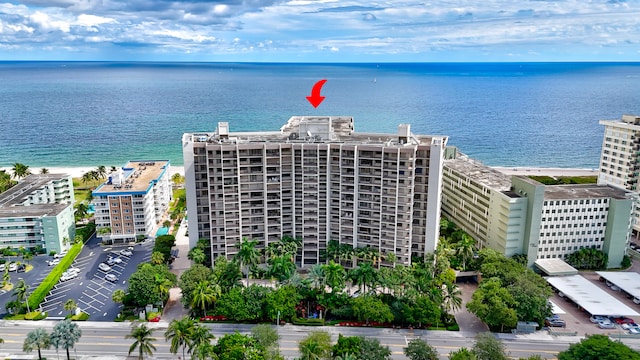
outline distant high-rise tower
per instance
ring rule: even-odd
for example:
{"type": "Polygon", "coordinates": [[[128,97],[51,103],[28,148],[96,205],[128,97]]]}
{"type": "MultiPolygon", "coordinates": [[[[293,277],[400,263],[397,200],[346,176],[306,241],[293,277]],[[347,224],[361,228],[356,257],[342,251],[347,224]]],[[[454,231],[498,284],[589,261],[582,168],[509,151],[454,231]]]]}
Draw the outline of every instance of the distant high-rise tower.
{"type": "MultiPolygon", "coordinates": [[[[605,184],[632,191],[636,193],[640,193],[640,188],[638,184],[640,177],[640,116],[630,115],[623,115],[621,120],[603,120],[598,123],[605,126],[599,171],[598,184],[605,184]]],[[[640,231],[640,204],[635,204],[634,209],[634,215],[633,232],[636,237],[640,231]]]]}
{"type": "Polygon", "coordinates": [[[295,117],[291,118],[278,132],[230,132],[228,123],[219,123],[216,132],[183,135],[183,150],[186,182],[190,246],[202,238],[210,240],[212,257],[236,255],[242,238],[258,239],[260,249],[288,235],[302,240],[301,266],[306,267],[317,264],[330,239],[356,247],[371,247],[385,254],[393,252],[399,264],[411,264],[411,256],[422,256],[435,250],[439,233],[440,203],[442,182],[443,154],[448,138],[441,136],[424,136],[411,133],[409,125],[401,124],[396,134],[365,133],[355,132],[352,117],[295,117]]]}

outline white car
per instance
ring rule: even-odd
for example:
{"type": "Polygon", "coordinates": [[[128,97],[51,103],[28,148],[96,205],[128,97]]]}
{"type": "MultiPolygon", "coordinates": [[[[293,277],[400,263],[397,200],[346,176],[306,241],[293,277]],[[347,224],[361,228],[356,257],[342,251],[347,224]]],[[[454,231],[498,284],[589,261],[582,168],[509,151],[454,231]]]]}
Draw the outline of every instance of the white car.
{"type": "Polygon", "coordinates": [[[107,264],[111,266],[115,264],[119,264],[122,263],[122,259],[118,257],[113,257],[109,256],[107,259],[107,264]]]}
{"type": "Polygon", "coordinates": [[[60,261],[60,259],[54,259],[49,261],[48,260],[48,265],[51,266],[57,265],[60,261]]]}
{"type": "Polygon", "coordinates": [[[8,271],[12,272],[13,271],[17,271],[18,265],[15,263],[10,263],[8,267],[8,271]]]}
{"type": "Polygon", "coordinates": [[[633,328],[628,329],[629,334],[634,335],[640,334],[640,329],[635,327],[631,327],[633,328]]]}
{"type": "Polygon", "coordinates": [[[104,263],[100,263],[98,266],[99,269],[105,272],[112,270],[110,269],[112,268],[108,265],[104,263]]]}
{"type": "Polygon", "coordinates": [[[115,276],[117,275],[112,274],[108,274],[105,276],[105,280],[112,282],[115,282],[119,279],[115,276]]]}
{"type": "Polygon", "coordinates": [[[132,251],[127,249],[124,249],[120,251],[120,253],[121,255],[129,257],[132,256],[132,251]]]}
{"type": "Polygon", "coordinates": [[[593,323],[597,323],[596,324],[602,321],[609,321],[609,319],[607,317],[598,315],[594,315],[590,317],[590,321],[593,323]]]}
{"type": "Polygon", "coordinates": [[[64,257],[67,253],[66,251],[62,251],[64,252],[54,254],[54,259],[59,259],[64,257]]]}
{"type": "Polygon", "coordinates": [[[634,297],[633,300],[634,303],[636,304],[640,304],[640,298],[634,297]]]}
{"type": "Polygon", "coordinates": [[[80,269],[76,268],[68,268],[66,272],[70,274],[78,274],[80,273],[80,269]]]}

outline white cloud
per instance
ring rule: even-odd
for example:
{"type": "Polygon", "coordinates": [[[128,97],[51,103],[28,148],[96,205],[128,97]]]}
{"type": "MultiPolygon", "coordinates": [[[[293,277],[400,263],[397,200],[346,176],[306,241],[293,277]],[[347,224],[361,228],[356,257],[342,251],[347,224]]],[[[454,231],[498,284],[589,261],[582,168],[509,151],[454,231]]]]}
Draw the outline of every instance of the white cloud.
{"type": "Polygon", "coordinates": [[[91,27],[103,24],[107,24],[116,22],[117,21],[111,18],[93,15],[86,14],[82,14],[78,16],[76,24],[77,25],[88,27],[91,27]]]}

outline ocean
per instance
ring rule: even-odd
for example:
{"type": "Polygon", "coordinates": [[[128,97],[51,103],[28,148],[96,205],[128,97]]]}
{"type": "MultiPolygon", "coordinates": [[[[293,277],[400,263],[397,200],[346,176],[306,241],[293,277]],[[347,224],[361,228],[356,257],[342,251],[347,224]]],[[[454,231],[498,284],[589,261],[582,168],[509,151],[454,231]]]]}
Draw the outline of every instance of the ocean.
{"type": "Polygon", "coordinates": [[[181,137],[184,132],[213,131],[220,120],[229,122],[231,131],[278,130],[292,115],[345,115],[354,117],[356,130],[371,132],[395,132],[399,123],[410,123],[415,134],[449,135],[449,144],[459,147],[461,151],[491,166],[521,166],[597,168],[604,129],[597,122],[602,119],[618,119],[624,114],[640,114],[640,63],[388,63],[372,64],[194,63],[59,62],[0,62],[0,167],[20,162],[33,167],[122,165],[129,159],[168,159],[175,165],[182,165],[181,137]],[[318,108],[313,108],[306,99],[315,83],[321,79],[328,79],[321,92],[326,98],[318,108]]]}

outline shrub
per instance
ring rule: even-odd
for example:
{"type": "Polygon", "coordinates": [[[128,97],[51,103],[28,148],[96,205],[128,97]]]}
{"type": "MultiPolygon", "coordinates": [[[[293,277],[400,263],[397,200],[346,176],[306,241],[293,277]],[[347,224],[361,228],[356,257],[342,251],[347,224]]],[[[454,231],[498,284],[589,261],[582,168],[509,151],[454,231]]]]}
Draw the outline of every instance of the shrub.
{"type": "Polygon", "coordinates": [[[40,304],[44,299],[45,297],[58,282],[63,272],[65,272],[70,266],[82,249],[84,243],[80,243],[72,245],[68,252],[60,261],[60,263],[55,266],[42,282],[31,294],[28,299],[29,307],[33,309],[38,308],[40,304]]]}
{"type": "Polygon", "coordinates": [[[460,329],[459,330],[459,326],[457,323],[455,324],[447,327],[448,332],[449,331],[459,331],[460,329]]]}
{"type": "Polygon", "coordinates": [[[80,314],[71,316],[71,320],[74,321],[85,321],[89,319],[89,314],[88,314],[84,312],[80,312],[80,314]]]}
{"type": "Polygon", "coordinates": [[[24,320],[35,320],[33,321],[45,319],[47,317],[47,313],[45,311],[44,313],[39,311],[33,311],[24,315],[24,320]]]}
{"type": "Polygon", "coordinates": [[[295,316],[292,317],[292,322],[294,325],[315,326],[324,326],[324,319],[310,319],[298,318],[295,316]]]}

